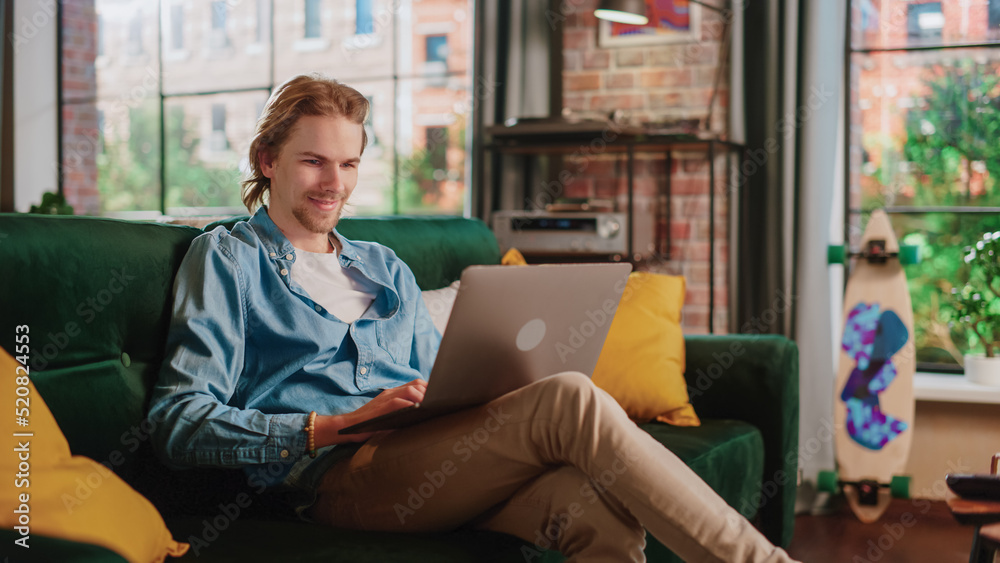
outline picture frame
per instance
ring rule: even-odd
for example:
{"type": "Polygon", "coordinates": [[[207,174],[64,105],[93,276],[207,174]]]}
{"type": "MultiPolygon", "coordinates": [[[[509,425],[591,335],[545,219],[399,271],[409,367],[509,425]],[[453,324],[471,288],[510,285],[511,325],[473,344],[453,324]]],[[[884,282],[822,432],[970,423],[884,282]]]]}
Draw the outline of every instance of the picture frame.
{"type": "Polygon", "coordinates": [[[701,16],[701,6],[687,0],[645,0],[649,23],[641,26],[614,23],[604,20],[599,20],[598,31],[598,46],[604,48],[661,45],[696,42],[700,40],[701,16]],[[687,9],[687,26],[683,24],[683,12],[687,9]]]}

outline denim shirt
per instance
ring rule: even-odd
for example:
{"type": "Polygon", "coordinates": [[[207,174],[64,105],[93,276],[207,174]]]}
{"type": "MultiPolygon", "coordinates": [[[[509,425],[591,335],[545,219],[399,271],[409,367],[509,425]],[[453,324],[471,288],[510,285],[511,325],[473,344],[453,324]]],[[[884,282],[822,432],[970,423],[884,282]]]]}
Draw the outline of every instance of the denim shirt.
{"type": "Polygon", "coordinates": [[[385,388],[398,386],[417,378],[428,378],[441,338],[431,320],[412,272],[390,249],[375,243],[347,240],[334,231],[342,246],[338,259],[343,267],[352,268],[381,288],[367,311],[353,323],[344,323],[310,298],[289,276],[298,252],[261,207],[248,222],[238,222],[229,233],[223,226],[195,238],[183,260],[174,283],[173,315],[167,340],[166,356],[152,396],[149,418],[154,423],[153,444],[169,466],[242,467],[249,475],[255,467],[266,487],[285,481],[316,461],[308,457],[306,426],[310,410],[322,415],[343,414],[358,409],[385,388]]]}

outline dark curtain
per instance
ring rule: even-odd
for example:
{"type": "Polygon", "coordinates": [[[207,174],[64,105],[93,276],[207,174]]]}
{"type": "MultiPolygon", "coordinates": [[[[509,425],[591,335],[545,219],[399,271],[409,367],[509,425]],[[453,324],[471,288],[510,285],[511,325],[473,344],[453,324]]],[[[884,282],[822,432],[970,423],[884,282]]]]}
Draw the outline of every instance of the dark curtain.
{"type": "Polygon", "coordinates": [[[510,184],[525,185],[531,180],[504,178],[522,169],[515,160],[483,149],[486,128],[504,123],[511,118],[541,118],[560,115],[562,105],[562,21],[550,15],[558,12],[558,0],[476,0],[477,20],[475,34],[475,108],[473,176],[475,180],[470,214],[488,221],[491,211],[502,208],[516,208],[523,203],[512,193],[504,193],[494,187],[510,184]]]}
{"type": "Polygon", "coordinates": [[[739,332],[783,334],[792,337],[792,303],[788,303],[794,286],[792,263],[794,247],[789,238],[793,236],[786,225],[794,212],[794,194],[787,193],[785,163],[795,159],[796,136],[794,114],[788,115],[788,98],[785,82],[795,75],[795,68],[787,68],[786,53],[799,47],[786,39],[788,20],[786,12],[795,0],[761,0],[744,4],[744,91],[747,151],[742,172],[746,176],[738,203],[739,223],[736,248],[739,274],[736,291],[737,303],[734,313],[734,329],[739,332]]]}

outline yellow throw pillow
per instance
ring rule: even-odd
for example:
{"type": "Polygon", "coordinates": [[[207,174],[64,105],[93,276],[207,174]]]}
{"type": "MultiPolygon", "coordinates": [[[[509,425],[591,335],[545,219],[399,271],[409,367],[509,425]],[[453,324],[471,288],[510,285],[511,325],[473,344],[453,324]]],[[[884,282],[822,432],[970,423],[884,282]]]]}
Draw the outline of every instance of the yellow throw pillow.
{"type": "Polygon", "coordinates": [[[98,545],[114,551],[132,563],[163,562],[167,555],[179,557],[189,549],[188,544],[174,541],[161,516],[153,505],[106,467],[86,457],[71,455],[68,443],[43,399],[31,382],[26,369],[4,350],[0,348],[0,397],[9,398],[17,410],[14,416],[5,416],[0,424],[0,471],[9,476],[0,487],[0,505],[14,508],[0,511],[0,527],[18,532],[17,545],[10,546],[11,553],[28,546],[23,553],[28,554],[34,535],[98,545]],[[20,416],[29,422],[26,426],[19,426],[20,416]]]}
{"type": "Polygon", "coordinates": [[[510,248],[504,255],[501,261],[501,265],[527,265],[527,262],[523,255],[515,248],[510,248]]]}
{"type": "Polygon", "coordinates": [[[700,426],[700,421],[690,403],[683,374],[685,369],[685,350],[680,321],[685,294],[685,279],[681,276],[671,276],[646,272],[633,272],[630,276],[593,375],[593,382],[613,396],[634,421],[644,423],[654,419],[679,426],[700,426]]]}

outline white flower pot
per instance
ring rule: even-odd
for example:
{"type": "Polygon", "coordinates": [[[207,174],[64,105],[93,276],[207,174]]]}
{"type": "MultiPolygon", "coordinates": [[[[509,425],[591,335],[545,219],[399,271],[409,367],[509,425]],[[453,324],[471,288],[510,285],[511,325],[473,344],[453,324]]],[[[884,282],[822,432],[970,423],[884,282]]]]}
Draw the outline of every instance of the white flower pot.
{"type": "Polygon", "coordinates": [[[982,385],[995,386],[1000,387],[1000,357],[986,357],[983,355],[965,355],[964,359],[965,377],[971,382],[982,385]]]}

